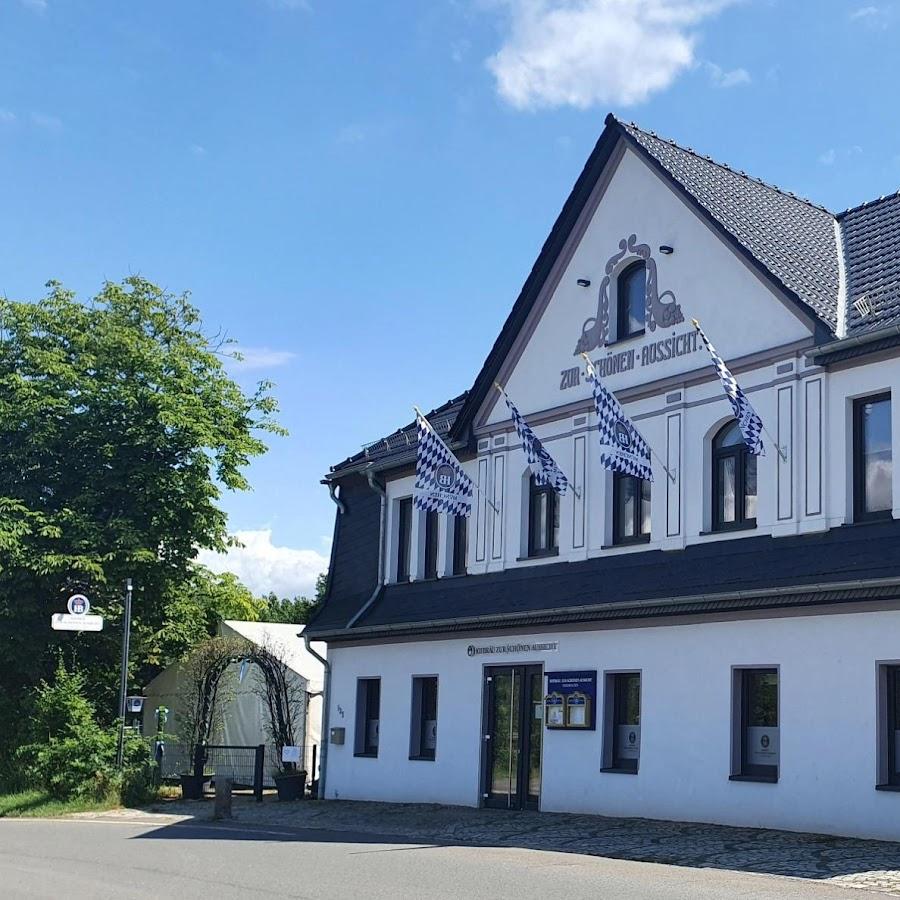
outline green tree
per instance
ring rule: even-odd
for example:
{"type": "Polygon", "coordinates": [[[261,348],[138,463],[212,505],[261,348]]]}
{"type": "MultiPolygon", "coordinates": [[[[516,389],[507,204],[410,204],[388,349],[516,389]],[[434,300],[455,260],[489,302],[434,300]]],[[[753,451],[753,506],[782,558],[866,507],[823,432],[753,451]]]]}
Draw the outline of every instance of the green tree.
{"type": "Polygon", "coordinates": [[[296,596],[291,599],[281,599],[273,591],[261,599],[263,604],[259,616],[260,620],[276,623],[307,624],[323,602],[327,583],[327,573],[322,571],[316,579],[315,598],[311,599],[301,596],[296,596]]]}
{"type": "MultiPolygon", "coordinates": [[[[245,466],[266,449],[261,434],[283,432],[273,418],[278,410],[267,381],[248,394],[227,374],[228,342],[209,339],[187,295],[174,295],[137,276],[108,284],[87,304],[56,282],[48,283],[48,295],[36,303],[0,300],[0,644],[4,653],[0,713],[0,752],[21,737],[13,726],[33,687],[51,674],[56,647],[65,647],[91,675],[90,690],[102,718],[113,713],[124,579],[134,578],[133,659],[165,665],[193,637],[171,638],[179,613],[177,596],[200,578],[193,561],[199,547],[222,551],[227,545],[226,518],[218,503],[223,489],[246,490],[245,466]],[[51,632],[48,620],[74,589],[86,593],[108,623],[100,634],[79,635],[51,632]]],[[[206,583],[206,590],[229,590],[229,585],[206,583]]]]}
{"type": "Polygon", "coordinates": [[[152,769],[149,745],[135,736],[126,736],[123,773],[116,771],[115,762],[118,734],[115,726],[104,728],[98,723],[94,707],[87,695],[88,679],[84,672],[76,668],[68,668],[60,656],[51,682],[42,681],[34,691],[30,722],[31,743],[21,747],[15,755],[24,766],[24,784],[44,790],[54,798],[63,800],[76,796],[96,800],[117,798],[132,802],[146,802],[152,795],[152,769]]]}
{"type": "Polygon", "coordinates": [[[267,599],[257,597],[231,573],[216,574],[201,565],[194,565],[189,578],[171,587],[164,608],[164,618],[157,632],[148,638],[145,651],[147,662],[161,666],[172,660],[180,658],[191,648],[217,633],[219,623],[226,619],[245,621],[265,621],[269,606],[267,599]]]}

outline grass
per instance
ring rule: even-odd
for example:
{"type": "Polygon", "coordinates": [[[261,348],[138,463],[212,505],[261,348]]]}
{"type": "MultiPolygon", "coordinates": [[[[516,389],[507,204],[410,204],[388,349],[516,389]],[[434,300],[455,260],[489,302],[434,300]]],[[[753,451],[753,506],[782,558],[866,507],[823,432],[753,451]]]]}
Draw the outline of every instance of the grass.
{"type": "Polygon", "coordinates": [[[55,817],[80,812],[108,810],[119,806],[118,800],[97,801],[78,799],[64,801],[52,799],[44,792],[37,790],[27,790],[18,793],[0,794],[0,818],[35,817],[55,817]]]}

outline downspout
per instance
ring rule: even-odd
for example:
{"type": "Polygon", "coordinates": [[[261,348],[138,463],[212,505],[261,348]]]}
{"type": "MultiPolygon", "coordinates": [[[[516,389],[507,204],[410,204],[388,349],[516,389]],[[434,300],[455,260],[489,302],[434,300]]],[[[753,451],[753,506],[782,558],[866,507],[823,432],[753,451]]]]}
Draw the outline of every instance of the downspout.
{"type": "Polygon", "coordinates": [[[302,634],[306,650],[323,665],[324,671],[322,725],[321,748],[319,763],[319,773],[317,799],[325,799],[325,782],[327,755],[329,743],[329,708],[331,673],[331,666],[328,660],[312,648],[310,639],[304,628],[302,634]]]}
{"type": "Polygon", "coordinates": [[[374,603],[382,590],[384,579],[384,556],[387,506],[385,489],[375,479],[374,471],[370,468],[366,470],[366,476],[370,487],[380,495],[380,528],[377,575],[376,585],[370,597],[357,613],[348,622],[346,628],[352,628],[355,624],[369,609],[374,603]]]}
{"type": "MultiPolygon", "coordinates": [[[[317,795],[320,800],[325,799],[327,755],[330,737],[330,704],[332,667],[329,661],[312,648],[310,639],[304,628],[302,635],[306,649],[315,658],[322,663],[324,670],[321,753],[319,762],[320,772],[317,795]]],[[[380,527],[377,584],[370,598],[348,623],[347,628],[351,627],[368,609],[374,602],[381,590],[383,579],[383,568],[387,505],[385,490],[375,479],[373,470],[367,469],[366,476],[370,487],[380,494],[380,527]]],[[[346,513],[346,506],[335,492],[335,484],[327,480],[330,496],[338,507],[340,514],[346,513]]]]}
{"type": "Polygon", "coordinates": [[[346,506],[336,493],[337,485],[333,480],[326,480],[323,482],[327,485],[331,499],[337,506],[340,514],[346,514],[346,506]]]}
{"type": "MultiPolygon", "coordinates": [[[[324,672],[323,689],[321,695],[323,699],[321,743],[319,761],[319,773],[317,799],[325,799],[326,767],[330,734],[329,729],[330,712],[329,708],[331,676],[331,666],[329,661],[312,648],[309,636],[305,627],[301,633],[307,651],[323,665],[324,672]]],[[[339,515],[346,514],[346,506],[336,493],[337,484],[330,480],[325,480],[331,498],[337,507],[339,515]]],[[[333,572],[335,539],[332,546],[328,575],[329,582],[333,572]]],[[[305,717],[304,724],[304,731],[309,727],[305,717]]]]}

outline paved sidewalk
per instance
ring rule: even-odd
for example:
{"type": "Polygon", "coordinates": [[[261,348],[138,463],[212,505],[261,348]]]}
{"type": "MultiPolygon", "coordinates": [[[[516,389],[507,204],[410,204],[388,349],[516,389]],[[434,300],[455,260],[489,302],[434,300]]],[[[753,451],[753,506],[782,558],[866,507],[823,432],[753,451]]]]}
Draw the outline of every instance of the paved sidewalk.
{"type": "MultiPolygon", "coordinates": [[[[304,801],[280,804],[273,797],[260,804],[249,798],[235,797],[235,818],[246,824],[387,834],[444,844],[470,844],[567,852],[688,867],[724,869],[796,877],[877,891],[900,897],[900,843],[869,841],[808,834],[675,822],[566,814],[503,811],[457,807],[341,801],[304,801]]],[[[148,811],[179,817],[208,819],[212,814],[212,801],[172,801],[157,804],[148,811]]],[[[135,816],[134,810],[99,815],[103,816],[135,816]]]]}

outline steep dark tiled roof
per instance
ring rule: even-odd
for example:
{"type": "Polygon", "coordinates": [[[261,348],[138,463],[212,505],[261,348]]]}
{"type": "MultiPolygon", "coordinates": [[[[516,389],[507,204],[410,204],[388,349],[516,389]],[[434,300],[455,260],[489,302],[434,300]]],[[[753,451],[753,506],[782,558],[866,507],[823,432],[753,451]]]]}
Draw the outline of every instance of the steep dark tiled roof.
{"type": "MultiPolygon", "coordinates": [[[[389,435],[368,445],[360,452],[331,467],[332,474],[340,474],[361,469],[371,465],[380,470],[410,463],[415,459],[417,439],[416,423],[414,421],[389,435]]],[[[436,432],[445,442],[449,443],[449,432],[469,392],[467,392],[424,414],[436,432]]]]}
{"type": "MultiPolygon", "coordinates": [[[[609,115],[603,132],[558,217],[520,293],[471,390],[427,414],[441,436],[456,447],[462,444],[472,419],[485,398],[515,340],[619,140],[623,138],[682,193],[760,273],[782,287],[795,302],[812,313],[831,338],[842,332],[838,322],[840,282],[835,222],[841,223],[847,288],[847,326],[850,334],[900,323],[900,193],[851,209],[837,216],[825,208],[717,162],[630,123],[624,123],[609,115]],[[867,296],[872,312],[863,318],[852,302],[867,296]]],[[[413,422],[331,468],[333,474],[357,471],[373,463],[378,470],[408,464],[414,460],[416,436],[413,422]]]]}
{"type": "Polygon", "coordinates": [[[861,333],[900,323],[900,192],[846,211],[838,216],[841,225],[846,265],[847,291],[847,321],[849,334],[861,333]],[[854,301],[867,300],[870,311],[866,316],[854,305],[854,301]]]}
{"type": "MultiPolygon", "coordinates": [[[[900,531],[900,523],[890,520],[853,528],[836,528],[824,533],[780,538],[761,536],[734,541],[692,545],[679,552],[657,550],[531,567],[517,567],[487,574],[387,585],[371,608],[354,627],[376,630],[402,626],[447,630],[450,623],[467,630],[490,629],[509,622],[509,617],[521,616],[517,624],[528,625],[528,617],[538,617],[545,623],[555,623],[719,611],[732,608],[779,607],[884,598],[872,592],[878,581],[900,577],[900,562],[895,551],[900,531]],[[723,604],[725,596],[735,597],[735,602],[723,604]]],[[[900,597],[900,584],[887,589],[890,598],[900,597]]],[[[314,623],[319,631],[330,630],[325,620],[314,623]]]]}
{"type": "Polygon", "coordinates": [[[737,171],[631,124],[621,123],[624,131],[661,165],[719,224],[767,270],[832,328],[836,328],[839,275],[833,214],[824,208],[737,171]]]}

